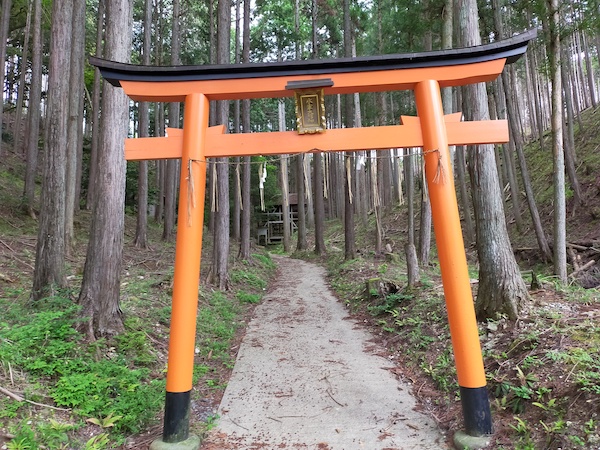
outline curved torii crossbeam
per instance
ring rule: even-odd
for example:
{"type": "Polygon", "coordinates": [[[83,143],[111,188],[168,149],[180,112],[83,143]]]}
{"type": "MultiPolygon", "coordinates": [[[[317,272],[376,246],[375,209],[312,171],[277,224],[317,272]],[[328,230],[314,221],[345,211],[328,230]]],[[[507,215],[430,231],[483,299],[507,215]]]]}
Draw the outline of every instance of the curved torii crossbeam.
{"type": "Polygon", "coordinates": [[[206,175],[206,158],[324,151],[345,151],[410,147],[423,147],[426,173],[442,278],[467,435],[478,436],[492,434],[492,425],[480,344],[449,155],[448,146],[508,142],[507,120],[460,122],[460,113],[444,116],[439,88],[491,81],[501,73],[505,65],[516,61],[523,55],[530,40],[535,39],[536,31],[532,30],[506,40],[476,47],[431,52],[352,58],[253,64],[161,67],[131,65],[90,57],[90,62],[99,68],[104,78],[116,87],[122,87],[130,98],[138,101],[185,102],[183,130],[168,129],[168,137],[126,139],[125,156],[129,160],[181,158],[182,164],[171,325],[170,334],[163,443],[178,443],[190,440],[188,420],[192,382],[206,175]],[[325,95],[400,90],[414,90],[419,117],[401,117],[401,125],[347,129],[331,129],[319,134],[286,132],[226,134],[223,126],[208,127],[209,101],[293,96],[295,92],[288,87],[304,84],[323,84],[325,95]]]}

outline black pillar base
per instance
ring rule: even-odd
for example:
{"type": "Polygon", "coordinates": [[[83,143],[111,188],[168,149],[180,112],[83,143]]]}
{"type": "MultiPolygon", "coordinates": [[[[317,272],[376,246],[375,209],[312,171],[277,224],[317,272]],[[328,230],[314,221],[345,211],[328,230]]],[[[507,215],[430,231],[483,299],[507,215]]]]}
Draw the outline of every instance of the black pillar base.
{"type": "Polygon", "coordinates": [[[466,433],[471,436],[482,436],[492,434],[493,429],[488,395],[486,386],[476,388],[468,388],[460,387],[460,393],[466,433]]]}
{"type": "Polygon", "coordinates": [[[163,432],[163,441],[166,443],[177,443],[187,440],[189,436],[189,423],[190,397],[191,391],[176,393],[166,392],[165,408],[163,432]]]}

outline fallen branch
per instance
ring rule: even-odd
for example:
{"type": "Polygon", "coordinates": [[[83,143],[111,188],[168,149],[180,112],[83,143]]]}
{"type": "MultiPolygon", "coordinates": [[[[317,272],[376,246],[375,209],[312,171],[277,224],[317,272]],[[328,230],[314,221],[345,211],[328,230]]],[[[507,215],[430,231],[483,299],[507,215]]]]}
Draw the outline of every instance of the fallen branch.
{"type": "Polygon", "coordinates": [[[574,268],[574,272],[576,272],[580,271],[580,267],[579,262],[580,259],[574,250],[574,248],[571,244],[568,248],[568,252],[571,258],[574,268]]]}
{"type": "Polygon", "coordinates": [[[24,399],[18,395],[1,387],[0,388],[0,392],[17,401],[20,402],[24,401],[24,399]]]}
{"type": "Polygon", "coordinates": [[[573,243],[569,243],[568,242],[567,247],[571,247],[575,249],[585,251],[589,249],[589,246],[586,246],[573,243]]]}
{"type": "Polygon", "coordinates": [[[593,266],[596,262],[596,260],[590,260],[578,269],[571,273],[571,276],[574,276],[579,273],[584,271],[593,266]]]}
{"type": "Polygon", "coordinates": [[[61,408],[50,405],[40,403],[25,399],[22,397],[4,388],[0,387],[0,392],[15,400],[19,402],[26,402],[36,406],[48,408],[61,411],[70,412],[70,409],[61,408]]]}
{"type": "Polygon", "coordinates": [[[6,243],[2,240],[0,240],[1,245],[2,244],[8,249],[12,252],[14,253],[15,251],[6,243]]]}

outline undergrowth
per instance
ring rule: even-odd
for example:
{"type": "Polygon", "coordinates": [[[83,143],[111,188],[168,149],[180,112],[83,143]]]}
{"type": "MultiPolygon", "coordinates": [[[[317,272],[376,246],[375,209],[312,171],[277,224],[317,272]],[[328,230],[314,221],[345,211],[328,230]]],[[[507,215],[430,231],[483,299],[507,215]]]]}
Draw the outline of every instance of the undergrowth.
{"type": "MultiPolygon", "coordinates": [[[[533,300],[517,323],[511,323],[504,317],[478,324],[495,430],[493,449],[600,449],[600,327],[597,314],[600,298],[597,290],[587,290],[573,285],[559,286],[538,267],[537,280],[543,288],[530,292],[533,300]]],[[[434,264],[421,269],[420,280],[413,288],[408,288],[403,258],[397,263],[391,258],[364,251],[370,244],[366,241],[356,243],[362,250],[355,260],[344,261],[342,252],[329,252],[324,258],[331,286],[354,314],[368,321],[390,353],[389,359],[398,361],[399,369],[414,385],[414,394],[432,410],[441,427],[454,431],[462,429],[462,414],[453,353],[439,269],[434,264]],[[379,292],[371,287],[373,280],[380,280],[395,287],[394,292],[379,292]]],[[[399,248],[400,236],[388,234],[387,238],[399,248]]],[[[333,229],[330,235],[339,247],[339,230],[333,229]]],[[[470,267],[471,278],[477,279],[476,267],[470,267]]]]}
{"type": "MultiPolygon", "coordinates": [[[[164,403],[164,398],[172,271],[168,269],[150,273],[143,267],[133,265],[124,275],[122,286],[122,302],[125,330],[117,336],[88,343],[76,329],[79,307],[67,293],[31,304],[24,289],[14,288],[0,302],[0,384],[13,396],[0,396],[0,428],[10,438],[4,449],[100,449],[116,448],[124,444],[128,437],[142,432],[158,422],[164,403]]],[[[196,400],[205,391],[222,391],[226,385],[221,372],[232,368],[235,358],[231,348],[248,306],[260,302],[274,265],[267,254],[254,254],[252,262],[237,262],[232,269],[232,292],[227,294],[207,288],[200,290],[194,376],[196,400]]],[[[204,422],[193,423],[194,430],[201,433],[210,427],[215,415],[208,414],[204,422]]]]}

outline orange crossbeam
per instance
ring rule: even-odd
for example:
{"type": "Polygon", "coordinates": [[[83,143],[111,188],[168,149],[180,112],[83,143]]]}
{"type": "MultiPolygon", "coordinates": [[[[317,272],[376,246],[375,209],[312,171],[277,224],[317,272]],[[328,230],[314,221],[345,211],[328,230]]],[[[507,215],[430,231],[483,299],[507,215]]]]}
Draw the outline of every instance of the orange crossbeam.
{"type": "MultiPolygon", "coordinates": [[[[231,134],[225,134],[223,126],[209,127],[207,135],[205,157],[243,156],[275,154],[304,153],[314,151],[357,151],[371,149],[422,147],[423,141],[420,121],[419,117],[401,116],[402,125],[339,129],[331,129],[322,134],[300,135],[295,131],[231,134]]],[[[449,145],[473,145],[487,143],[506,143],[509,139],[507,120],[460,122],[461,113],[445,115],[446,128],[449,145]]],[[[127,160],[145,160],[181,158],[183,130],[168,128],[168,137],[135,138],[125,140],[125,156],[127,160]]]]}
{"type": "MultiPolygon", "coordinates": [[[[228,100],[262,98],[273,98],[293,96],[294,92],[285,88],[292,81],[322,80],[324,75],[296,75],[294,76],[276,76],[253,78],[161,82],[120,80],[120,83],[126,94],[134,101],[183,102],[189,93],[201,92],[211,100],[228,100]]],[[[326,74],[327,78],[333,80],[334,86],[323,89],[326,95],[403,90],[414,89],[417,83],[431,79],[437,79],[441,87],[457,86],[494,80],[503,70],[506,58],[496,60],[453,66],[384,70],[364,73],[360,72],[326,74]]]]}

